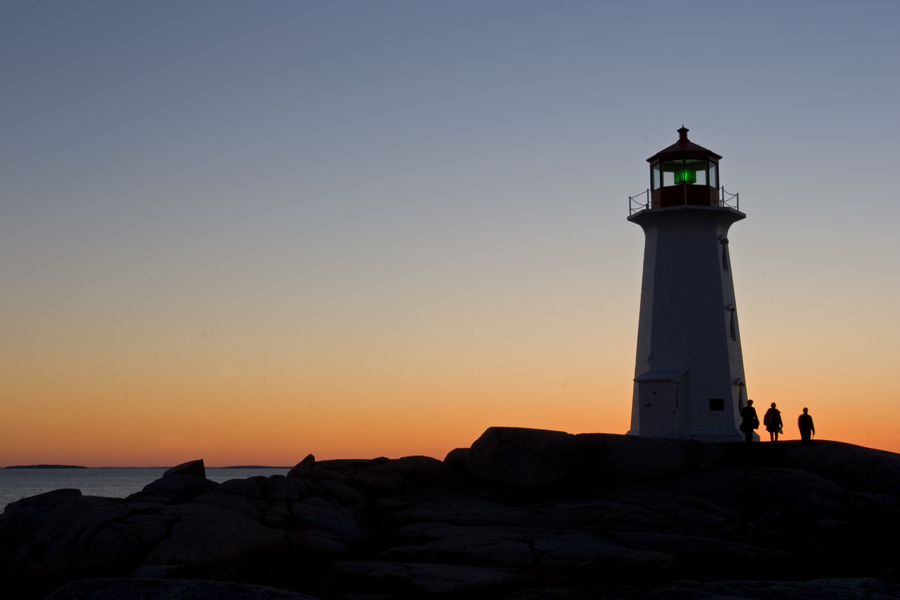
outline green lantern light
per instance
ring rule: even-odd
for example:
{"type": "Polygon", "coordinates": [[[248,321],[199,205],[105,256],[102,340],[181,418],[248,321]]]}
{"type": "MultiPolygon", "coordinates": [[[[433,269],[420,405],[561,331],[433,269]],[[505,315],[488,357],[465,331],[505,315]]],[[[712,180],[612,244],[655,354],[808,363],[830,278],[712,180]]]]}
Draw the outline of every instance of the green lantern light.
{"type": "Polygon", "coordinates": [[[680,170],[675,173],[676,184],[683,183],[692,184],[696,183],[697,177],[696,171],[690,170],[680,170]]]}

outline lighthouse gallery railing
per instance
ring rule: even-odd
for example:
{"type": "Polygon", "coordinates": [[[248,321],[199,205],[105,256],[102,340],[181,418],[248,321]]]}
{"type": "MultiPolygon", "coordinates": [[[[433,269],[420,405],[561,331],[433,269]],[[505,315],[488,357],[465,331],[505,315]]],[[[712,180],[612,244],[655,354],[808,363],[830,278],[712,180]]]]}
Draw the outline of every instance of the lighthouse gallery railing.
{"type": "MultiPolygon", "coordinates": [[[[650,208],[650,191],[649,188],[644,191],[628,198],[629,216],[650,208]]],[[[725,190],[724,186],[719,188],[720,194],[718,201],[718,206],[739,210],[739,193],[730,193],[725,190]]]]}

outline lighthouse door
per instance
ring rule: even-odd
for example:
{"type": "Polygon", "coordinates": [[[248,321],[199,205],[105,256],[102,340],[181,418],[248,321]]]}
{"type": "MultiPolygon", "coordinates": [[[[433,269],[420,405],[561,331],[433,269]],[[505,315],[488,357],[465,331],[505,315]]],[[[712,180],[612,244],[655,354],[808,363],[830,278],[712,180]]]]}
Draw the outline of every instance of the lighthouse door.
{"type": "Polygon", "coordinates": [[[679,410],[680,398],[680,385],[676,382],[639,382],[640,415],[640,435],[645,436],[668,437],[676,437],[676,421],[679,410]]]}

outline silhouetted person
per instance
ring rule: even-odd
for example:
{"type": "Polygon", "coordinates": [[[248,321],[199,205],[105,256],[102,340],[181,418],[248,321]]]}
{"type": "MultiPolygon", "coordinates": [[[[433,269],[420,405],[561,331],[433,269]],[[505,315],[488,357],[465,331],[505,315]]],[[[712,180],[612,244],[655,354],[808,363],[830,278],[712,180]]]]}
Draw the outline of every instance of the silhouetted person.
{"type": "Polygon", "coordinates": [[[741,412],[742,421],[739,429],[745,434],[745,442],[748,444],[752,443],[753,439],[753,431],[759,427],[759,420],[755,409],[752,405],[753,401],[749,399],[747,405],[741,412]]]}
{"type": "Polygon", "coordinates": [[[782,429],[783,423],[780,411],[776,407],[776,403],[772,402],[764,417],[763,422],[770,435],[770,441],[774,442],[778,442],[778,436],[782,429]]]}
{"type": "Polygon", "coordinates": [[[815,433],[814,423],[812,418],[808,413],[808,408],[803,408],[803,414],[798,417],[798,425],[801,435],[801,446],[811,446],[811,435],[815,433]]]}

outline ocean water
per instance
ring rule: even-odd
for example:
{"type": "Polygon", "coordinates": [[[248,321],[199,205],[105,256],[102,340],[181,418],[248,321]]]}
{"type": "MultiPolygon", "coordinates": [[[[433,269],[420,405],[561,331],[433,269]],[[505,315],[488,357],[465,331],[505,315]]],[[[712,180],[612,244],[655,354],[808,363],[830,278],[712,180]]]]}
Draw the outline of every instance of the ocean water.
{"type": "MultiPolygon", "coordinates": [[[[62,488],[71,488],[80,489],[84,495],[115,497],[121,498],[141,490],[143,487],[162,476],[167,468],[94,468],[90,469],[0,469],[0,509],[19,499],[62,488]]],[[[220,483],[230,479],[246,478],[259,475],[269,476],[275,474],[286,475],[288,468],[206,468],[207,478],[220,483]]]]}

